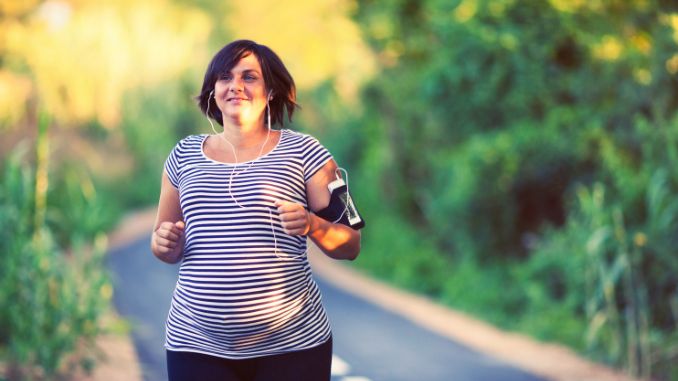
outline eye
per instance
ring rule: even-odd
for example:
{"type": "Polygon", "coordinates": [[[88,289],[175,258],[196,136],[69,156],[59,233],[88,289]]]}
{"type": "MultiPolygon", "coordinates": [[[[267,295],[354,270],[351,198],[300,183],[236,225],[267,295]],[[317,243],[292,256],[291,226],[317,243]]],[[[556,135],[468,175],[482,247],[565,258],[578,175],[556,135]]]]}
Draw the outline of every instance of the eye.
{"type": "Polygon", "coordinates": [[[223,73],[219,76],[219,80],[230,80],[232,79],[232,75],[229,73],[223,73]]]}
{"type": "Polygon", "coordinates": [[[245,80],[252,81],[256,80],[258,78],[254,75],[250,74],[246,74],[244,77],[245,80]]]}

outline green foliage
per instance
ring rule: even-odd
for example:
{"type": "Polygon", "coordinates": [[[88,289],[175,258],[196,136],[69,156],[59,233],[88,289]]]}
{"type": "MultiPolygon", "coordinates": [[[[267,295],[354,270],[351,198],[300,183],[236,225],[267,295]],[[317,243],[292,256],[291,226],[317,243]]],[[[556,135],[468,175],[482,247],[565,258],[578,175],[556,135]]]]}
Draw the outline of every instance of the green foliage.
{"type": "Polygon", "coordinates": [[[571,343],[603,361],[614,364],[625,364],[632,372],[646,377],[651,374],[667,376],[669,364],[676,361],[670,351],[658,356],[665,349],[678,347],[675,335],[665,335],[661,332],[671,332],[678,317],[666,304],[665,300],[675,300],[678,296],[674,277],[678,270],[676,261],[665,254],[665,245],[675,244],[675,228],[678,221],[678,201],[669,197],[666,172],[659,169],[647,185],[645,206],[648,212],[644,221],[633,221],[624,214],[618,202],[606,200],[605,187],[598,183],[592,189],[582,188],[578,191],[578,203],[564,228],[547,234],[534,252],[526,265],[521,268],[523,278],[534,284],[539,284],[548,294],[546,298],[529,294],[531,310],[553,309],[558,304],[568,307],[571,316],[584,315],[588,324],[587,335],[571,343]]]}
{"type": "Polygon", "coordinates": [[[368,221],[369,225],[364,229],[363,234],[370,237],[364,244],[362,250],[371,254],[361,257],[362,265],[372,269],[375,275],[382,278],[389,279],[399,286],[432,296],[440,296],[442,292],[442,286],[449,275],[451,270],[451,263],[445,258],[440,256],[434,246],[421,241],[421,238],[416,231],[403,222],[384,211],[384,213],[368,214],[373,217],[368,221]]]}
{"type": "Polygon", "coordinates": [[[115,183],[104,183],[104,188],[113,190],[114,198],[125,208],[145,206],[157,203],[163,165],[171,149],[182,138],[193,133],[211,133],[207,120],[203,118],[193,99],[194,95],[188,83],[188,79],[184,78],[173,84],[167,84],[128,95],[124,101],[125,117],[121,126],[134,166],[131,172],[127,174],[128,180],[121,182],[117,179],[112,179],[115,183]]]}
{"type": "Polygon", "coordinates": [[[536,206],[520,195],[546,191],[554,204],[562,203],[569,185],[593,176],[606,158],[596,151],[596,143],[610,143],[605,147],[632,167],[637,142],[631,133],[636,114],[656,121],[668,117],[673,112],[669,104],[677,98],[673,79],[666,69],[667,51],[660,48],[672,42],[672,28],[654,7],[634,4],[601,5],[601,9],[583,7],[566,13],[545,2],[481,1],[446,2],[436,1],[413,2],[403,1],[378,2],[363,1],[356,15],[377,51],[392,68],[385,70],[368,88],[363,98],[383,121],[386,133],[368,144],[384,144],[392,154],[392,171],[385,173],[396,183],[395,201],[407,218],[427,222],[437,231],[441,220],[430,210],[464,219],[469,215],[513,207],[515,211],[499,212],[496,222],[480,221],[471,228],[478,242],[490,242],[490,246],[475,248],[491,257],[499,248],[520,251],[519,236],[533,231],[544,222],[562,223],[562,216],[552,216],[548,200],[537,201],[536,206]],[[440,188],[461,187],[460,192],[471,192],[476,187],[491,190],[463,208],[448,200],[450,210],[439,208],[440,188]],[[470,144],[470,157],[453,163],[470,144]],[[468,175],[443,175],[455,171],[479,171],[468,175]],[[600,130],[606,141],[597,142],[593,131],[600,130]],[[655,99],[650,93],[661,93],[661,101],[655,99]],[[434,181],[440,182],[438,187],[428,187],[434,181]],[[542,130],[541,134],[524,130],[542,130]],[[504,197],[494,197],[503,190],[504,197]]]}
{"type": "Polygon", "coordinates": [[[48,194],[47,205],[51,206],[48,210],[46,222],[59,247],[67,247],[72,244],[74,240],[88,240],[113,226],[119,217],[121,212],[113,202],[100,191],[91,176],[81,167],[73,163],[65,163],[59,168],[55,168],[53,172],[50,187],[55,189],[48,194]]]}
{"type": "Polygon", "coordinates": [[[57,192],[66,203],[60,206],[47,204],[54,226],[64,223],[54,230],[48,225],[35,226],[35,168],[26,163],[25,156],[18,152],[5,161],[0,192],[0,250],[3,254],[3,265],[0,270],[0,346],[3,360],[9,361],[9,379],[51,379],[56,374],[68,374],[80,366],[88,370],[94,360],[92,350],[94,339],[100,331],[99,318],[110,302],[111,290],[102,262],[106,244],[105,237],[95,230],[103,224],[90,215],[82,225],[76,225],[71,219],[85,216],[102,208],[92,203],[93,197],[76,191],[86,178],[73,175],[50,191],[50,196],[57,192]],[[68,360],[75,351],[81,352],[77,364],[68,360]],[[52,207],[62,211],[71,210],[67,213],[53,214],[52,207]],[[55,233],[64,236],[57,240],[55,233]]]}
{"type": "Polygon", "coordinates": [[[530,333],[540,339],[561,341],[599,360],[625,368],[637,375],[662,379],[678,379],[670,364],[675,363],[678,301],[676,204],[671,195],[678,193],[678,68],[675,8],[666,2],[646,1],[569,2],[565,1],[462,0],[458,1],[361,0],[354,14],[384,69],[364,87],[356,113],[336,113],[336,100],[326,88],[318,94],[316,107],[329,110],[324,125],[333,152],[352,169],[353,191],[368,223],[363,236],[364,253],[356,264],[397,283],[434,295],[449,304],[481,316],[501,326],[530,333]]]}
{"type": "Polygon", "coordinates": [[[458,145],[454,151],[440,152],[425,160],[430,166],[429,186],[418,191],[426,218],[432,225],[438,241],[452,253],[463,256],[468,252],[473,252],[481,258],[494,258],[500,251],[503,258],[520,253],[525,254],[526,239],[538,232],[545,221],[558,226],[565,220],[564,198],[570,185],[577,181],[584,181],[589,169],[584,148],[570,142],[578,137],[558,130],[556,126],[521,124],[509,129],[478,134],[458,145]]]}

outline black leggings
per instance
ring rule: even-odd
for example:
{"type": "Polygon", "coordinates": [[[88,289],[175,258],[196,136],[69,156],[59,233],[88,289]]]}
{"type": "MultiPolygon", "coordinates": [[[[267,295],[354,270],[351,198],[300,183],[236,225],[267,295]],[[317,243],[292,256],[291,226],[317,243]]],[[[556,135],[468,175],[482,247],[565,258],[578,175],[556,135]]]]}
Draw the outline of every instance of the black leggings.
{"type": "Polygon", "coordinates": [[[331,372],[332,346],[331,337],[327,342],[316,347],[304,350],[282,354],[241,360],[232,360],[193,352],[167,351],[167,364],[169,381],[192,381],[196,380],[209,381],[329,381],[331,372]]]}

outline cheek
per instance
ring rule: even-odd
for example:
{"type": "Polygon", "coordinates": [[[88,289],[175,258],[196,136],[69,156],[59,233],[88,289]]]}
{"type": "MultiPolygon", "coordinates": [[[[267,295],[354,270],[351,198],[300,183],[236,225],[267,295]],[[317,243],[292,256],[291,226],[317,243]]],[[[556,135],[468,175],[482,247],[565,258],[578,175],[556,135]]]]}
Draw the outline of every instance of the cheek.
{"type": "Polygon", "coordinates": [[[214,92],[214,96],[219,100],[223,99],[227,90],[227,86],[218,82],[216,84],[215,82],[214,92]]]}
{"type": "Polygon", "coordinates": [[[267,99],[265,92],[265,90],[261,89],[253,89],[251,92],[250,96],[253,100],[253,102],[261,107],[265,107],[267,99]]]}
{"type": "Polygon", "coordinates": [[[226,92],[227,94],[227,87],[218,83],[215,84],[214,93],[214,99],[218,108],[223,112],[224,111],[226,92]]]}

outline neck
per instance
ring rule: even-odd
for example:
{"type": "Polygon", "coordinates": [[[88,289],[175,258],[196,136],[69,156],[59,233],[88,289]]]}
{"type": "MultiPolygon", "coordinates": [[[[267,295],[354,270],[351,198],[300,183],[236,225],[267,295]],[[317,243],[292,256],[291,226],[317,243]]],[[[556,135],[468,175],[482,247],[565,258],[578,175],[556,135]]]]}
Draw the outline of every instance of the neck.
{"type": "Polygon", "coordinates": [[[232,120],[224,118],[223,122],[224,130],[222,134],[236,149],[246,149],[261,146],[262,142],[266,137],[268,133],[268,128],[264,122],[264,118],[262,117],[253,123],[244,123],[238,120],[232,120]]]}

